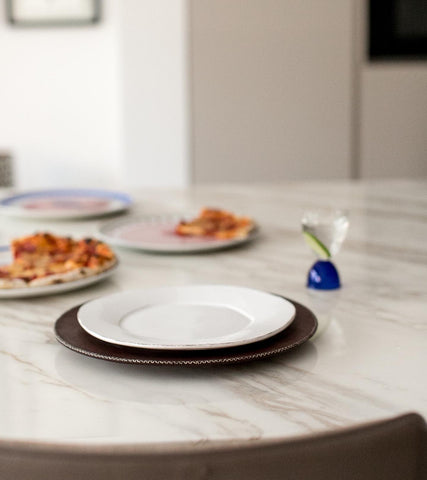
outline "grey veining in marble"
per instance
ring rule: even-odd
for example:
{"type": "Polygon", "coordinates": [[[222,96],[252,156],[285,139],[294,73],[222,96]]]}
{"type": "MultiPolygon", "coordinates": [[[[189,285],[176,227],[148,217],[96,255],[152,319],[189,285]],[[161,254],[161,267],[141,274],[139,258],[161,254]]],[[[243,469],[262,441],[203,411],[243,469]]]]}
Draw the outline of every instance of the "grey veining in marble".
{"type": "MultiPolygon", "coordinates": [[[[427,383],[425,377],[427,356],[427,181],[388,180],[390,181],[286,183],[271,185],[223,185],[198,187],[183,191],[146,190],[134,193],[136,213],[152,213],[193,211],[204,205],[223,207],[253,216],[260,224],[262,235],[253,244],[231,250],[207,254],[157,255],[117,249],[122,265],[110,279],[86,289],[48,297],[0,300],[0,438],[47,440],[59,442],[128,442],[199,441],[209,439],[250,439],[289,436],[327,430],[416,410],[427,417],[427,383]],[[167,285],[185,285],[195,283],[243,285],[281,294],[307,305],[319,315],[320,329],[312,340],[297,350],[263,361],[239,365],[202,368],[119,365],[90,358],[69,351],[56,341],[53,331],[54,322],[62,312],[80,303],[106,294],[131,289],[167,285]],[[313,259],[301,236],[300,219],[304,208],[329,205],[346,208],[350,211],[350,231],[336,262],[342,277],[343,289],[325,302],[305,290],[305,277],[313,259]]],[[[0,244],[7,243],[11,238],[43,229],[59,234],[92,235],[107,220],[47,223],[1,218],[0,244]]]]}

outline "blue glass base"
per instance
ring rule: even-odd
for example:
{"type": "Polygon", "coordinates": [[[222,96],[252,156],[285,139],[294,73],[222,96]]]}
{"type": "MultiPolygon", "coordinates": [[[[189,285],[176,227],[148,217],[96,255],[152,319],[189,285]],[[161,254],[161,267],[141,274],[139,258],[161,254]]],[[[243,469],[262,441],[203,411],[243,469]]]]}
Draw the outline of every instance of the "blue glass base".
{"type": "Polygon", "coordinates": [[[307,287],[320,290],[331,290],[340,288],[341,284],[338,272],[336,268],[332,262],[327,260],[319,260],[313,265],[308,274],[307,283],[307,287]]]}

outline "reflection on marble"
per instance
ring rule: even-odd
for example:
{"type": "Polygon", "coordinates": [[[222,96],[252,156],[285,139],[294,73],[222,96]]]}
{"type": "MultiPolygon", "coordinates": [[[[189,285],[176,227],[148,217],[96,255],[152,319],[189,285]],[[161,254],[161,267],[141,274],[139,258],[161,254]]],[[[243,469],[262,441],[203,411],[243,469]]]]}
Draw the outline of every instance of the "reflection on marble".
{"type": "MultiPolygon", "coordinates": [[[[267,378],[272,364],[277,363],[279,359],[273,359],[245,365],[240,364],[224,366],[196,366],[192,367],[172,366],[141,366],[135,369],[134,365],[111,363],[107,370],[103,362],[63,349],[56,356],[56,369],[61,378],[71,385],[100,398],[116,399],[143,404],[172,405],[216,404],[230,401],[230,393],[224,390],[224,386],[235,381],[241,381],[242,372],[246,371],[250,365],[251,374],[267,378]],[[111,373],[118,380],[111,385],[111,373]],[[85,376],[81,375],[81,370],[85,370],[85,376]]],[[[316,361],[316,347],[309,343],[300,348],[297,355],[304,355],[305,369],[309,369],[310,364],[314,365],[316,361]]],[[[282,376],[281,385],[285,387],[304,375],[306,370],[285,368],[282,376]]],[[[289,356],[295,355],[292,351],[289,356]]]]}
{"type": "MultiPolygon", "coordinates": [[[[145,213],[179,212],[207,205],[223,207],[251,215],[260,223],[262,235],[252,244],[228,251],[190,255],[152,255],[118,248],[121,266],[112,278],[86,289],[48,297],[0,301],[0,376],[2,383],[0,402],[0,438],[51,440],[59,442],[157,442],[179,440],[199,441],[208,439],[261,438],[297,435],[345,426],[415,410],[427,417],[427,387],[424,370],[427,363],[427,243],[427,181],[389,181],[379,182],[322,182],[263,185],[203,186],[181,191],[141,191],[133,194],[137,201],[136,212],[145,213]],[[277,293],[308,305],[319,317],[319,330],[311,341],[298,349],[266,360],[239,365],[202,367],[157,367],[122,365],[91,359],[67,350],[55,340],[53,329],[55,321],[65,310],[99,296],[130,289],[167,285],[186,285],[203,283],[240,285],[277,293]],[[317,298],[305,289],[306,274],[314,259],[301,238],[300,217],[303,209],[330,205],[345,208],[350,212],[350,230],[342,251],[335,260],[344,286],[336,297],[317,298]]],[[[94,221],[43,223],[4,218],[1,223],[0,244],[13,237],[43,229],[60,234],[93,235],[106,220],[94,221]]]]}

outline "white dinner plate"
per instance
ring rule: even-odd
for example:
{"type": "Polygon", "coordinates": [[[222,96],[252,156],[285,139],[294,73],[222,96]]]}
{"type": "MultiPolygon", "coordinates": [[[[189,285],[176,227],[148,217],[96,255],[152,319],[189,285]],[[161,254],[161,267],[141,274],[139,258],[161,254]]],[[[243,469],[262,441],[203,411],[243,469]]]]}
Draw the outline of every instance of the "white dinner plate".
{"type": "Polygon", "coordinates": [[[164,287],[118,293],[93,300],[80,307],[77,316],[81,327],[92,336],[109,343],[140,348],[164,350],[203,350],[244,345],[268,338],[285,329],[294,320],[295,308],[293,304],[283,298],[257,290],[242,287],[221,285],[194,285],[192,286],[164,287]]]}
{"type": "MultiPolygon", "coordinates": [[[[118,265],[118,261],[114,266],[107,270],[98,274],[72,281],[44,286],[0,289],[0,299],[25,298],[51,295],[70,291],[82,288],[99,282],[105,279],[114,273],[118,265]]],[[[0,265],[11,264],[12,258],[9,247],[5,246],[0,246],[0,265]]]]}
{"type": "Polygon", "coordinates": [[[100,190],[86,189],[58,189],[54,190],[42,190],[25,192],[4,198],[0,202],[0,214],[22,218],[41,219],[74,219],[101,216],[127,210],[132,204],[131,198],[125,193],[100,190]]]}
{"type": "Polygon", "coordinates": [[[258,228],[254,228],[246,237],[233,239],[221,239],[180,236],[174,233],[175,226],[183,219],[183,216],[171,215],[154,215],[150,216],[132,217],[120,220],[108,222],[101,227],[99,231],[99,236],[110,243],[118,246],[138,249],[144,251],[158,253],[194,253],[228,248],[252,241],[258,235],[258,228]]]}

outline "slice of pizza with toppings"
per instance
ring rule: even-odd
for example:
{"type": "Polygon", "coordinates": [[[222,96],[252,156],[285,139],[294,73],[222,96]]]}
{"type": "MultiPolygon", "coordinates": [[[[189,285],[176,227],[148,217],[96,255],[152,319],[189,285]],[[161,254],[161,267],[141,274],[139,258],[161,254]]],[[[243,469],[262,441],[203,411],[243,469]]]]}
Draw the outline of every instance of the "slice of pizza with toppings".
{"type": "Polygon", "coordinates": [[[237,216],[231,212],[219,209],[209,208],[203,208],[197,217],[188,221],[181,221],[175,228],[175,233],[182,236],[190,236],[211,237],[217,239],[232,239],[245,238],[255,226],[253,220],[249,217],[241,216],[237,216]]]}
{"type": "Polygon", "coordinates": [[[53,235],[49,233],[36,233],[36,234],[15,239],[11,243],[11,250],[14,262],[24,267],[30,267],[36,263],[40,266],[44,263],[50,263],[54,261],[66,261],[75,248],[76,242],[70,237],[61,237],[53,235]]]}
{"type": "Polygon", "coordinates": [[[117,263],[117,258],[109,246],[98,240],[91,238],[75,240],[70,237],[64,237],[53,235],[49,233],[37,233],[32,235],[15,239],[11,242],[11,249],[13,261],[10,265],[0,266],[0,288],[12,288],[40,286],[68,282],[98,274],[109,269],[117,263]]]}

